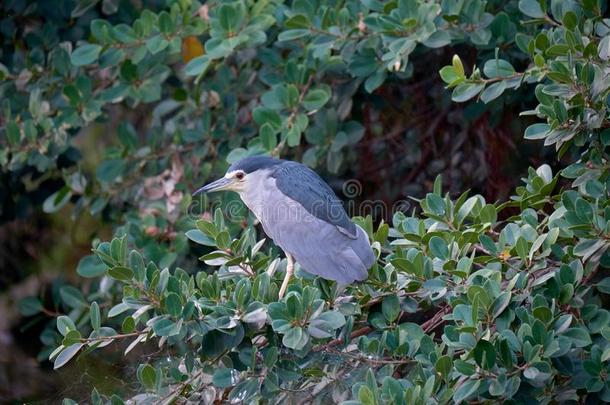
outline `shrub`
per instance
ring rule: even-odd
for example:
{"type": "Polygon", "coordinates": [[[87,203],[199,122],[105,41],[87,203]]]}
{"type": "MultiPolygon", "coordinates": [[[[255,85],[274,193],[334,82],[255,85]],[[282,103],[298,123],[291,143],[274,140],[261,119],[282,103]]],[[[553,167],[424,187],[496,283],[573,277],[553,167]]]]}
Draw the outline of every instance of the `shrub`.
{"type": "MultiPolygon", "coordinates": [[[[213,2],[202,5],[185,0],[154,9],[116,11],[115,2],[103,1],[102,10],[113,16],[88,20],[95,2],[84,2],[71,11],[79,29],[89,33],[73,43],[69,34],[50,27],[46,36],[35,33],[23,37],[28,47],[11,49],[12,63],[2,66],[3,148],[0,159],[4,171],[25,183],[24,171],[34,169],[59,174],[66,184],[46,199],[42,209],[53,213],[71,201],[75,215],[84,210],[110,218],[117,228],[111,242],[93,241],[93,255],[83,258],[76,271],[96,286],[85,295],[72,286],[60,289],[66,315],[59,316],[49,346],[57,346],[49,356],[57,369],[78,354],[99,350],[115,341],[129,342],[124,352],[149,341],[164,349],[163,359],[154,357],[136,367],[141,392],[132,399],[144,402],[198,401],[263,402],[300,401],[363,403],[533,402],[591,400],[610,401],[607,367],[610,356],[610,313],[605,309],[610,282],[603,274],[608,263],[608,177],[610,20],[601,1],[426,2],[422,1],[362,2],[213,2]],[[462,55],[476,54],[473,67],[458,55],[439,73],[457,103],[480,100],[476,108],[501,108],[515,90],[536,95],[537,107],[521,114],[534,117],[523,136],[552,146],[568,164],[556,174],[547,163],[529,171],[508,201],[498,204],[478,195],[445,193],[440,176],[412,213],[395,212],[390,223],[374,225],[371,217],[354,218],[367,231],[378,258],[367,281],[338,293],[335,284],[303,274],[292,282],[284,300],[277,297],[285,261],[257,232],[243,205],[229,214],[206,200],[191,201],[189,190],[242,156],[260,153],[294,157],[332,173],[340,172],[364,134],[363,124],[350,115],[356,91],[373,92],[385,83],[409,78],[419,55],[452,46],[462,55]],[[79,166],[74,134],[101,122],[117,130],[94,174],[79,166]],[[131,110],[143,112],[150,124],[138,131],[131,121],[131,110]],[[195,251],[203,253],[204,271],[192,259],[195,251]]],[[[91,403],[120,402],[120,395],[93,391],[91,403]]],[[[31,314],[41,310],[40,302],[32,298],[22,306],[31,314]]],[[[235,196],[223,195],[219,207],[235,206],[235,196]]],[[[16,4],[4,6],[24,15],[28,12],[16,4]]]]}

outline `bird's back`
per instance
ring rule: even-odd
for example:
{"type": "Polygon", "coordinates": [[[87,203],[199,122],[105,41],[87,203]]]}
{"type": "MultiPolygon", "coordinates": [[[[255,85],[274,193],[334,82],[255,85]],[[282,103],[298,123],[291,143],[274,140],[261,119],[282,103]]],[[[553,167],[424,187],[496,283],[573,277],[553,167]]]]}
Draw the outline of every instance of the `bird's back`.
{"type": "Polygon", "coordinates": [[[337,226],[349,236],[355,237],[357,236],[355,224],[350,219],[345,210],[341,201],[326,182],[316,173],[305,165],[295,162],[286,161],[275,168],[272,175],[276,180],[277,188],[285,195],[291,199],[298,202],[312,215],[322,220],[337,226]]]}

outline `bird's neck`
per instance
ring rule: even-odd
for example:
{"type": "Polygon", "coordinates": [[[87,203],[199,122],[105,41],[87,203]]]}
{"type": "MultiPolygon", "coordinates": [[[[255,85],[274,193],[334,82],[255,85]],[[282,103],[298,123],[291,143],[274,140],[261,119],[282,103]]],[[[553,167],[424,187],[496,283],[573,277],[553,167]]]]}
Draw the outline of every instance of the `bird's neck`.
{"type": "Polygon", "coordinates": [[[265,170],[262,170],[249,174],[247,182],[244,188],[239,193],[242,200],[251,211],[256,215],[259,220],[263,219],[265,207],[267,207],[270,202],[271,192],[276,189],[275,184],[275,179],[269,175],[270,173],[265,170]]]}

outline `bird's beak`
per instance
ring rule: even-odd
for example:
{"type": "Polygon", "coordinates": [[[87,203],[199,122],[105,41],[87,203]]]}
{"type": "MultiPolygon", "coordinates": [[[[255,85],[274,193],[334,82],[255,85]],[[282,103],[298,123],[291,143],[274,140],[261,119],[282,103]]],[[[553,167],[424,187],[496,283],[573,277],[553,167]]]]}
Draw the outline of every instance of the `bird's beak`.
{"type": "Polygon", "coordinates": [[[228,179],[223,177],[217,180],[202,187],[194,192],[193,195],[194,196],[200,193],[205,192],[205,193],[219,191],[229,189],[233,183],[233,179],[228,179]]]}

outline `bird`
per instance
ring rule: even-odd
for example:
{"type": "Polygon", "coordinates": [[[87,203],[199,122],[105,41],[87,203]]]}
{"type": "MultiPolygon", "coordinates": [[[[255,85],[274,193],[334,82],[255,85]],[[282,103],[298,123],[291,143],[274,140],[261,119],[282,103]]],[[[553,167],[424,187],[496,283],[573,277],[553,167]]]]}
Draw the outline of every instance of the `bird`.
{"type": "Polygon", "coordinates": [[[192,195],[228,190],[237,192],[241,199],[262,225],[264,231],[285,254],[287,261],[286,273],[279,291],[279,298],[283,298],[294,271],[295,261],[307,272],[336,282],[340,288],[358,281],[364,281],[368,276],[368,271],[376,260],[366,232],[349,218],[340,200],[329,185],[314,171],[302,163],[260,155],[241,158],[230,166],[224,176],[196,190],[192,195]]]}

